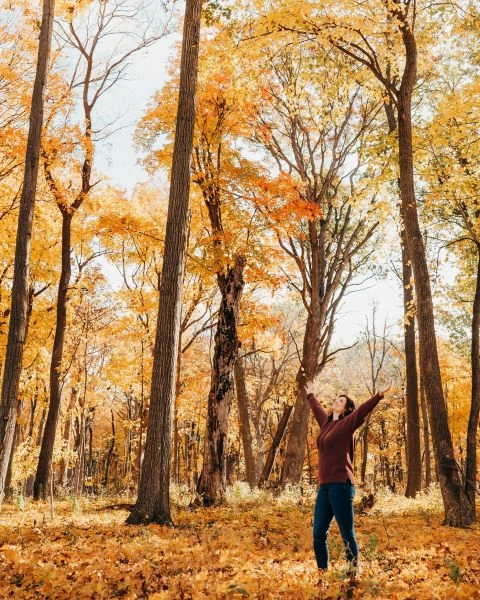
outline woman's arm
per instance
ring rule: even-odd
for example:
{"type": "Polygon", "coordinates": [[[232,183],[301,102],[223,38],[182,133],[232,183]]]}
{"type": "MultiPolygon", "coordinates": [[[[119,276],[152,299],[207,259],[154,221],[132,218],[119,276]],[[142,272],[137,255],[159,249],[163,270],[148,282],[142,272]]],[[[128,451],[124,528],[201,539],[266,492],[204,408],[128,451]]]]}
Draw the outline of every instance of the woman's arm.
{"type": "Polygon", "coordinates": [[[327,419],[327,414],[325,410],[316,397],[313,392],[313,384],[310,382],[306,382],[305,389],[307,393],[307,399],[309,403],[316,420],[321,428],[327,419]]]}
{"type": "Polygon", "coordinates": [[[348,419],[353,430],[355,430],[359,427],[364,423],[366,418],[373,410],[384,396],[386,392],[390,389],[391,385],[389,384],[382,388],[373,396],[368,400],[360,405],[355,411],[345,418],[348,419]]]}
{"type": "Polygon", "coordinates": [[[349,415],[344,420],[348,420],[350,426],[354,431],[359,427],[365,422],[366,418],[373,410],[384,396],[383,394],[377,393],[368,400],[363,403],[355,410],[349,415]]]}

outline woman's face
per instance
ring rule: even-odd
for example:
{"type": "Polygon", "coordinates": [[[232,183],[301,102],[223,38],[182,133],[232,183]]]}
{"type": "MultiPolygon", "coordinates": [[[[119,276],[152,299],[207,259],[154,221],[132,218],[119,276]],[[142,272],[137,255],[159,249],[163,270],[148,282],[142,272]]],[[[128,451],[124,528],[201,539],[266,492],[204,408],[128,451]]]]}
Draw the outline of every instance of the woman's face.
{"type": "Polygon", "coordinates": [[[339,414],[341,414],[345,411],[346,405],[347,400],[345,396],[341,395],[340,395],[333,401],[332,406],[332,412],[339,414]]]}

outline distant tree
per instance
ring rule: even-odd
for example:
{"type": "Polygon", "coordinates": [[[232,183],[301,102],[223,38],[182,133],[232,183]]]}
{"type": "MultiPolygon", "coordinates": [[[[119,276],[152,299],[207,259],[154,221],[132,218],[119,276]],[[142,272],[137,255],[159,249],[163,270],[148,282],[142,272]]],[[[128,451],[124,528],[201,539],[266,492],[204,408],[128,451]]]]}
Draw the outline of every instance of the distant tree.
{"type": "Polygon", "coordinates": [[[4,367],[0,412],[0,506],[3,501],[5,490],[5,484],[14,436],[17,412],[18,392],[27,324],[29,284],[30,251],[40,153],[44,108],[44,94],[47,77],[53,26],[55,0],[44,0],[43,4],[38,51],[38,58],[32,97],[26,157],[17,233],[9,328],[4,367]]]}

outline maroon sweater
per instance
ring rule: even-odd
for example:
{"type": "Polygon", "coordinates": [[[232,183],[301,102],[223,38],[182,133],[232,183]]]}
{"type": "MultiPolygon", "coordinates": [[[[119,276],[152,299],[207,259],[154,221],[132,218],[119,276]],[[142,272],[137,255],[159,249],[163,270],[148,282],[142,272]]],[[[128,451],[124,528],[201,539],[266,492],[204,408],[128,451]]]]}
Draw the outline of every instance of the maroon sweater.
{"type": "Polygon", "coordinates": [[[364,423],[366,418],[384,396],[378,393],[362,404],[354,411],[342,419],[329,421],[327,413],[314,394],[308,394],[307,399],[316,419],[320,426],[320,433],[317,439],[317,444],[319,456],[318,466],[319,472],[319,484],[326,483],[345,483],[349,480],[353,485],[355,482],[353,467],[354,441],[353,437],[354,431],[364,423]]]}

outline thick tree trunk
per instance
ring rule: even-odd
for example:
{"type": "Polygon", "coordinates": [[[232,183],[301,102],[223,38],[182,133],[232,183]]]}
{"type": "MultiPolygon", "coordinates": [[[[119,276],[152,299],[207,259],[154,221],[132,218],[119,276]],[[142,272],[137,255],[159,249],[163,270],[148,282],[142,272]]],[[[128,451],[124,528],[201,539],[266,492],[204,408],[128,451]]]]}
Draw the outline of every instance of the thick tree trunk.
{"type": "Polygon", "coordinates": [[[415,285],[419,331],[420,365],[426,391],[433,445],[445,512],[445,524],[453,526],[468,526],[474,522],[474,513],[465,493],[455,459],[448,421],[447,407],[443,393],[434,324],[432,297],[425,249],[419,225],[414,183],[411,108],[413,88],[416,80],[416,47],[414,35],[405,24],[402,31],[406,54],[406,63],[401,85],[398,93],[399,153],[400,189],[408,255],[412,261],[415,285]]]}
{"type": "MultiPolygon", "coordinates": [[[[402,280],[404,312],[404,337],[406,368],[406,401],[407,423],[407,444],[406,448],[407,464],[407,484],[405,492],[406,497],[413,497],[421,491],[422,473],[419,412],[418,383],[416,352],[416,342],[414,308],[414,299],[411,262],[408,257],[403,220],[403,212],[400,204],[401,222],[401,232],[402,280]]],[[[397,120],[395,114],[395,108],[390,100],[384,104],[388,123],[389,135],[397,130],[397,120]]]]}
{"type": "MultiPolygon", "coordinates": [[[[420,424],[416,354],[415,320],[413,312],[414,304],[411,267],[406,252],[405,240],[402,240],[402,260],[403,272],[402,276],[404,309],[404,335],[406,370],[406,410],[407,420],[406,429],[407,445],[406,449],[407,465],[407,483],[405,495],[412,498],[421,491],[422,473],[420,436],[420,424]]],[[[402,238],[404,238],[404,232],[402,228],[402,238]]]]}
{"type": "Polygon", "coordinates": [[[467,432],[466,455],[465,484],[465,491],[475,516],[477,511],[475,505],[477,489],[477,446],[480,404],[480,244],[477,244],[478,260],[477,268],[476,285],[472,314],[471,353],[472,389],[471,394],[471,405],[467,432]]]}
{"type": "Polygon", "coordinates": [[[43,117],[43,98],[47,75],[54,15],[55,0],[44,0],[43,5],[40,31],[37,66],[32,97],[22,193],[21,197],[16,242],[10,318],[5,358],[0,411],[0,506],[3,501],[5,480],[11,453],[16,421],[17,401],[27,323],[30,251],[34,210],[39,163],[43,117]]]}
{"type": "Polygon", "coordinates": [[[277,453],[286,431],[290,415],[294,406],[288,404],[284,409],[276,430],[271,446],[268,453],[262,473],[259,479],[258,486],[260,487],[266,484],[272,471],[277,453]]]}
{"type": "Polygon", "coordinates": [[[127,520],[129,524],[154,521],[167,524],[172,524],[169,499],[172,419],[175,388],[175,381],[181,314],[181,301],[186,241],[187,237],[190,182],[190,167],[195,119],[195,99],[197,84],[198,62],[202,0],[187,0],[184,24],[180,72],[179,96],[167,220],[154,353],[149,420],[142,471],[136,505],[127,520]]]}
{"type": "Polygon", "coordinates": [[[239,357],[236,361],[234,366],[235,386],[237,400],[238,406],[239,424],[245,459],[247,481],[252,489],[257,485],[257,473],[253,448],[253,443],[249,417],[248,400],[248,395],[245,382],[244,363],[243,359],[239,357]]]}
{"type": "Polygon", "coordinates": [[[56,310],[56,326],[50,366],[50,400],[34,484],[34,499],[37,500],[41,497],[46,498],[49,487],[48,483],[51,470],[51,466],[61,400],[62,381],[63,377],[62,370],[62,364],[65,335],[67,324],[67,298],[71,275],[71,224],[73,214],[61,208],[62,218],[62,230],[61,273],[58,288],[56,310]]]}
{"type": "Polygon", "coordinates": [[[215,333],[210,392],[208,398],[207,420],[205,437],[204,456],[204,463],[197,490],[204,506],[210,506],[223,503],[226,491],[228,427],[230,409],[233,396],[233,371],[238,352],[239,343],[238,338],[238,318],[240,301],[244,285],[243,272],[245,265],[245,257],[237,255],[233,267],[228,268],[227,272],[217,276],[222,297],[218,315],[217,328],[215,333]]]}

